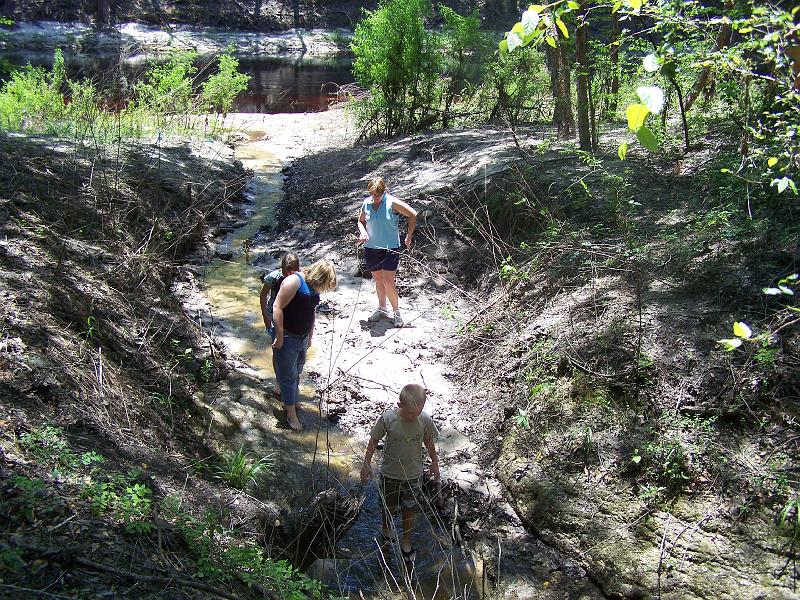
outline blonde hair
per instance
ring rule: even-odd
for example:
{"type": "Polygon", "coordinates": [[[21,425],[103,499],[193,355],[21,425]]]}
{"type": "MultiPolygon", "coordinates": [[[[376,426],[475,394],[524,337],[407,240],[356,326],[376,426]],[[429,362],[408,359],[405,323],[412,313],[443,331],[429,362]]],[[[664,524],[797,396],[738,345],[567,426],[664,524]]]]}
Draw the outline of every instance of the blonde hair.
{"type": "Polygon", "coordinates": [[[337,285],[337,277],[335,269],[332,263],[327,260],[322,260],[314,263],[305,269],[303,271],[304,278],[309,286],[319,293],[325,293],[334,290],[337,285]]]}
{"type": "Polygon", "coordinates": [[[371,193],[384,193],[386,189],[386,185],[384,179],[381,177],[375,177],[370,180],[368,187],[368,191],[371,193]]]}
{"type": "Polygon", "coordinates": [[[426,391],[421,385],[415,384],[407,384],[402,389],[400,393],[400,402],[407,405],[410,404],[417,408],[421,408],[424,406],[426,399],[426,391]]]}

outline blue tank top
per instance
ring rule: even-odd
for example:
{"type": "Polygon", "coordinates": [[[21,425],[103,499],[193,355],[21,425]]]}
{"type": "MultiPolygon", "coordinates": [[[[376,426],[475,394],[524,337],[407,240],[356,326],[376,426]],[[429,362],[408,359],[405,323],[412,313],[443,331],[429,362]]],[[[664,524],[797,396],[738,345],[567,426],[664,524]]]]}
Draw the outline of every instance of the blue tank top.
{"type": "Polygon", "coordinates": [[[400,247],[399,230],[399,215],[392,209],[392,204],[395,199],[391,194],[385,192],[377,209],[373,209],[372,197],[367,198],[362,205],[366,220],[366,227],[369,238],[365,245],[369,248],[382,249],[395,249],[400,247]]]}

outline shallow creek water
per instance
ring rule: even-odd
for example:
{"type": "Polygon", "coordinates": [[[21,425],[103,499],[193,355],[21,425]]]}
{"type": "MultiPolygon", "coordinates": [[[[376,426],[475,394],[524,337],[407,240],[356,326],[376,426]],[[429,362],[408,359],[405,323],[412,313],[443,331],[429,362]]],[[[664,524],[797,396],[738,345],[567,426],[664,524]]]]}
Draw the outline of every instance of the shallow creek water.
{"type": "MultiPolygon", "coordinates": [[[[302,419],[306,428],[301,434],[289,433],[276,444],[284,458],[310,467],[306,469],[285,469],[271,485],[299,506],[306,505],[315,492],[331,487],[366,495],[358,520],[340,542],[330,558],[319,560],[311,567],[310,574],[354,598],[390,598],[403,589],[411,599],[480,598],[473,561],[451,543],[446,525],[436,522],[435,512],[429,519],[418,518],[414,539],[417,559],[411,579],[399,558],[397,544],[375,540],[380,526],[380,506],[375,484],[361,486],[358,477],[365,445],[321,418],[314,399],[314,387],[302,385],[302,419]]],[[[257,132],[251,132],[254,141],[239,146],[235,154],[254,175],[248,190],[252,202],[246,223],[227,237],[219,251],[227,258],[217,258],[208,266],[204,280],[207,297],[212,306],[214,321],[219,325],[214,332],[232,352],[248,363],[270,387],[274,384],[270,348],[260,312],[259,297],[261,269],[254,268],[264,248],[248,248],[247,241],[262,227],[271,222],[274,209],[283,196],[283,160],[270,151],[257,132]]],[[[274,418],[251,409],[248,419],[233,424],[236,431],[244,433],[249,445],[257,451],[259,447],[258,435],[267,435],[257,422],[274,418]]],[[[279,261],[271,256],[265,263],[271,266],[279,261]]],[[[317,320],[332,318],[321,313],[317,320]]]]}

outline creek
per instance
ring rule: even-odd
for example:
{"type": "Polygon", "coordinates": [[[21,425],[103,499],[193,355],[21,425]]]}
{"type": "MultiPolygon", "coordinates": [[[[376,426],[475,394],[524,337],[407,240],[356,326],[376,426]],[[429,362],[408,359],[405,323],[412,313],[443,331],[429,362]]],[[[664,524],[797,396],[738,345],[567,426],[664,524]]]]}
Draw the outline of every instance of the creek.
{"type": "MultiPolygon", "coordinates": [[[[267,432],[263,423],[273,415],[253,414],[233,418],[230,406],[216,410],[216,422],[235,421],[237,434],[225,442],[238,446],[237,435],[260,456],[276,448],[287,458],[280,468],[279,480],[251,493],[266,501],[278,494],[291,498],[292,507],[306,506],[318,491],[332,487],[343,493],[364,494],[365,500],[358,519],[329,554],[311,565],[309,573],[344,593],[367,598],[383,598],[388,590],[413,589],[412,597],[429,599],[478,598],[474,560],[451,542],[448,528],[434,512],[418,520],[414,537],[417,558],[413,577],[404,583],[406,572],[398,555],[397,544],[375,540],[380,526],[380,504],[375,484],[360,485],[359,474],[365,443],[320,415],[319,400],[309,373],[329,359],[322,355],[335,345],[333,328],[344,322],[334,314],[319,313],[318,326],[303,378],[301,419],[306,429],[300,435],[281,429],[267,432]]],[[[253,174],[247,190],[246,222],[227,235],[217,246],[217,257],[206,267],[202,284],[213,315],[213,335],[256,374],[266,392],[275,384],[270,349],[260,312],[259,295],[261,273],[276,267],[282,250],[272,242],[274,211],[283,198],[284,168],[289,160],[270,124],[281,118],[282,127],[307,127],[304,115],[264,116],[239,114],[238,125],[250,138],[236,147],[235,155],[253,174]]],[[[340,287],[351,289],[362,284],[341,273],[340,287]]],[[[271,400],[273,414],[281,420],[279,399],[271,400]]],[[[330,297],[341,302],[335,291],[330,297]]]]}
{"type": "MultiPolygon", "coordinates": [[[[315,57],[291,56],[240,56],[239,61],[239,71],[250,76],[248,88],[239,94],[234,101],[233,111],[239,113],[300,113],[327,109],[331,99],[335,97],[338,86],[354,82],[351,72],[352,59],[341,56],[315,57]]],[[[64,57],[68,76],[73,79],[91,79],[100,90],[113,88],[116,83],[123,94],[143,78],[151,64],[164,62],[157,57],[138,56],[122,62],[115,56],[94,56],[65,52],[64,57]]],[[[0,52],[0,58],[17,67],[29,64],[46,68],[52,67],[53,55],[51,51],[36,51],[7,50],[0,52]]],[[[215,66],[209,55],[198,57],[195,65],[198,71],[194,84],[198,87],[209,74],[213,73],[215,66]]]]}

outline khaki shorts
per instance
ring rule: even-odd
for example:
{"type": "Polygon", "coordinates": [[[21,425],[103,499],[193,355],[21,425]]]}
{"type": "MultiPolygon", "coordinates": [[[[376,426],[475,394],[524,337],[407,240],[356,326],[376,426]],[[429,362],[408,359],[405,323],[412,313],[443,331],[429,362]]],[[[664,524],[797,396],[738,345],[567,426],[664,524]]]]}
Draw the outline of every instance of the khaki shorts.
{"type": "Polygon", "coordinates": [[[421,483],[421,478],[406,481],[389,478],[380,473],[379,478],[379,491],[382,503],[386,510],[393,513],[400,509],[406,511],[410,510],[419,511],[426,502],[424,498],[421,483]]]}

